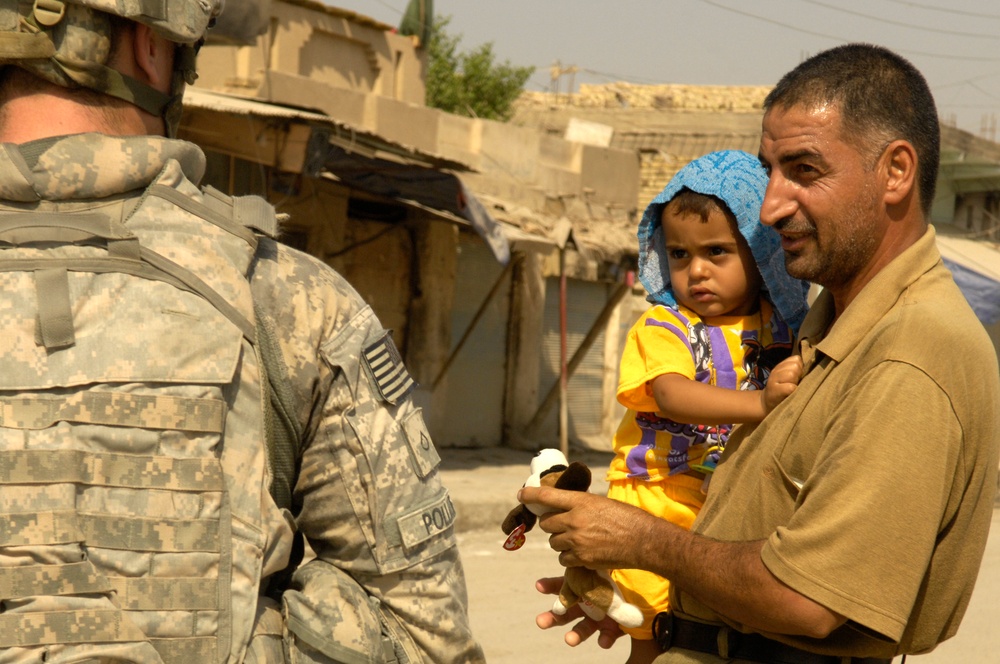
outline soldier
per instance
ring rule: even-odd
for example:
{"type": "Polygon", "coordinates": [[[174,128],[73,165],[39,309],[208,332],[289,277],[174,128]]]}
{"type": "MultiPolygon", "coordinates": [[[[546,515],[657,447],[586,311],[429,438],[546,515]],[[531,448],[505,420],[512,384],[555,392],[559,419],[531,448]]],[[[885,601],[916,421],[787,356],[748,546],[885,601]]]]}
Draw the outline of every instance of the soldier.
{"type": "Polygon", "coordinates": [[[235,199],[197,187],[206,161],[198,147],[175,139],[184,83],[193,81],[195,53],[222,0],[4,0],[0,15],[0,303],[5,330],[0,347],[0,601],[0,661],[28,662],[477,662],[484,658],[469,629],[465,581],[454,538],[454,510],[437,474],[438,459],[419,411],[408,396],[413,385],[388,334],[353,289],[328,266],[257,231],[275,230],[275,212],[260,199],[235,199]],[[314,554],[277,588],[274,582],[294,558],[294,529],[303,533],[314,554]],[[292,443],[263,445],[264,428],[276,439],[274,420],[283,421],[292,443]],[[267,489],[285,482],[291,499],[275,501],[267,489]],[[295,463],[283,478],[280,457],[290,450],[295,463]]]}

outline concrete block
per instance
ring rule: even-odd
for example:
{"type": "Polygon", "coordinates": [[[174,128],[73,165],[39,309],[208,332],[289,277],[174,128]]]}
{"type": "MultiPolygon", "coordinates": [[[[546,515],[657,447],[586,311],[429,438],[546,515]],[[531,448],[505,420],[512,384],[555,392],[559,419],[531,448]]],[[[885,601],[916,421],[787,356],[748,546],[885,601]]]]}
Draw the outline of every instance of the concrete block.
{"type": "Polygon", "coordinates": [[[438,147],[438,117],[441,112],[436,109],[428,108],[373,95],[370,100],[375,109],[375,129],[380,136],[403,145],[434,154],[438,147]]]}
{"type": "Polygon", "coordinates": [[[585,191],[592,189],[591,200],[599,203],[623,205],[633,207],[637,198],[640,176],[640,164],[638,154],[634,151],[583,145],[583,159],[581,173],[581,184],[585,191]]]}
{"type": "Polygon", "coordinates": [[[437,147],[436,153],[444,157],[465,163],[478,170],[480,170],[482,134],[482,120],[464,117],[439,111],[438,116],[437,147]]]}
{"type": "Polygon", "coordinates": [[[583,159],[583,144],[569,141],[557,137],[542,135],[539,145],[539,163],[545,165],[573,172],[580,173],[583,159]]]}
{"type": "Polygon", "coordinates": [[[483,156],[481,163],[483,173],[489,173],[512,178],[523,183],[534,183],[540,150],[539,147],[541,136],[536,130],[490,121],[483,120],[481,150],[483,156]]]}

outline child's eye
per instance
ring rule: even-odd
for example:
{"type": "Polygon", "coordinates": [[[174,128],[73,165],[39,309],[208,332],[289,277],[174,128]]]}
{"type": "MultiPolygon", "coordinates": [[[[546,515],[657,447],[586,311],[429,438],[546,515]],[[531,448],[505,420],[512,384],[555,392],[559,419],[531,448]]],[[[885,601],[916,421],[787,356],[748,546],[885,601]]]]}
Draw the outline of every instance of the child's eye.
{"type": "Polygon", "coordinates": [[[714,256],[718,256],[726,254],[726,248],[719,246],[711,247],[710,246],[709,251],[710,255],[714,256]]]}
{"type": "Polygon", "coordinates": [[[687,257],[687,253],[684,249],[673,249],[668,251],[668,258],[675,260],[681,260],[687,257]]]}

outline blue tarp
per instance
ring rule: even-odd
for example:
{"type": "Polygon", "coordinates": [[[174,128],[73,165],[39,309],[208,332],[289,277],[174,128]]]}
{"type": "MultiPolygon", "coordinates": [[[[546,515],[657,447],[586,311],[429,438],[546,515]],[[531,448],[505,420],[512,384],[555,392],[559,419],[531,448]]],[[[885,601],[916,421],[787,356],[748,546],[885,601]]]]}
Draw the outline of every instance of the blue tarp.
{"type": "Polygon", "coordinates": [[[962,265],[948,258],[943,258],[943,262],[952,273],[955,281],[971,305],[977,316],[984,325],[991,325],[1000,321],[1000,282],[962,265]]]}

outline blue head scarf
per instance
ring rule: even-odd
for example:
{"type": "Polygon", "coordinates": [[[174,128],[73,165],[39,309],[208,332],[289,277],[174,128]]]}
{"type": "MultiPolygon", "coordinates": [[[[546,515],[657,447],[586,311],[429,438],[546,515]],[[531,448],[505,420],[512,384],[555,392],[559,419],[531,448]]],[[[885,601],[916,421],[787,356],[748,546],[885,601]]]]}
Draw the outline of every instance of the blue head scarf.
{"type": "Polygon", "coordinates": [[[757,158],[743,151],[728,150],[711,153],[693,161],[680,170],[646,208],[637,232],[639,244],[639,279],[648,292],[647,301],[676,308],[677,303],[670,284],[668,266],[660,215],[667,203],[684,188],[702,194],[714,196],[723,201],[736,218],[738,230],[747,241],[763,281],[763,289],[781,317],[796,332],[807,311],[808,283],[790,276],[786,270],[778,232],[760,223],[760,213],[768,178],[757,158]]]}

